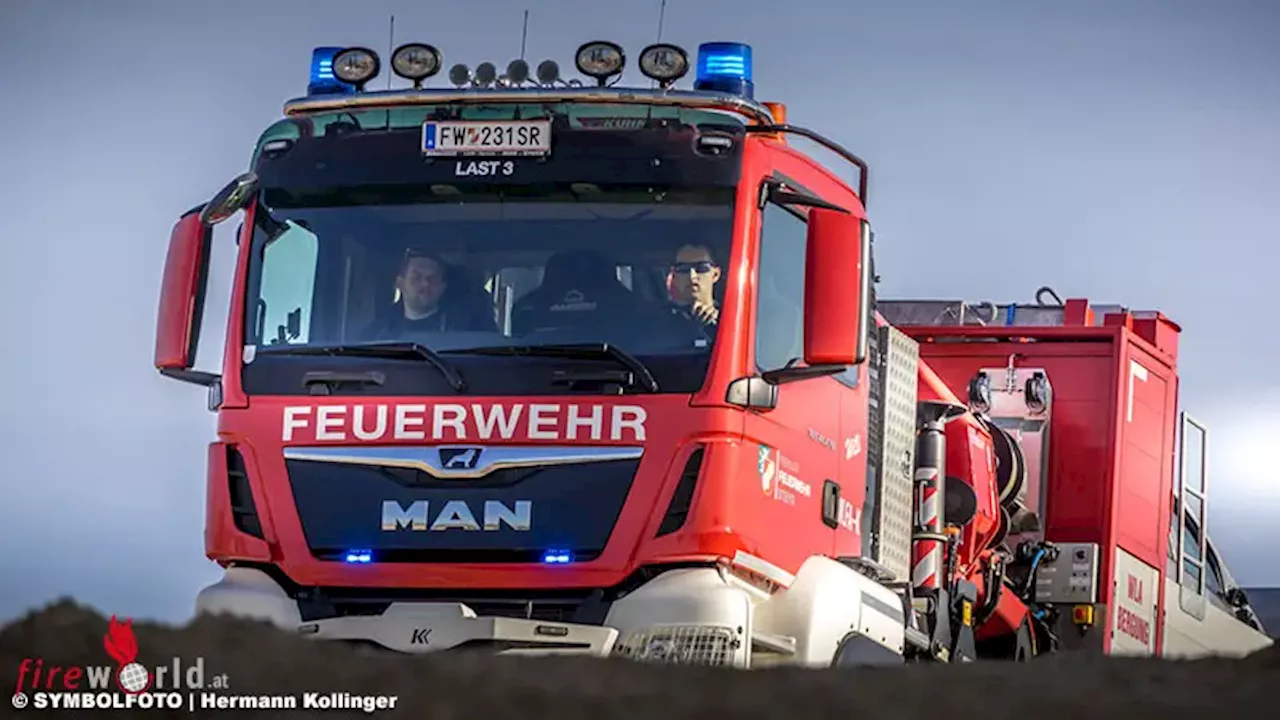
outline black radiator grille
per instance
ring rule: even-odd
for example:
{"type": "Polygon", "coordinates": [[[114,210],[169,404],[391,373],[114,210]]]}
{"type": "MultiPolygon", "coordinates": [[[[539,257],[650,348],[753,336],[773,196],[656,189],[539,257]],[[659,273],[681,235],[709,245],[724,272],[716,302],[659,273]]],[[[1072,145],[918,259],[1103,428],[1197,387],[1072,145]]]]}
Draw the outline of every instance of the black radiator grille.
{"type": "Polygon", "coordinates": [[[286,461],[292,492],[309,549],[318,560],[341,561],[353,550],[369,553],[374,563],[540,563],[548,552],[568,552],[576,562],[596,558],[604,549],[623,509],[639,464],[638,458],[502,469],[478,479],[440,479],[415,469],[292,459],[286,461]],[[495,529],[482,529],[486,503],[499,503],[508,510],[529,502],[530,523],[526,529],[505,521],[495,529]],[[460,508],[477,522],[471,529],[459,528],[438,529],[436,521],[446,507],[460,508]],[[384,502],[402,517],[412,516],[417,520],[387,529],[382,528],[384,502]]]}

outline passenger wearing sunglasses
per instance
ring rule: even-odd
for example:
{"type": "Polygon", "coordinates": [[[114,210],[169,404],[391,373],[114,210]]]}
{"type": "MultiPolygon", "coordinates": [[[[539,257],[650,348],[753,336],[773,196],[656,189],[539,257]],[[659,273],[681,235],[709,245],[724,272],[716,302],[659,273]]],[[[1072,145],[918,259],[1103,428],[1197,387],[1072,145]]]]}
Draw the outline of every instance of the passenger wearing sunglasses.
{"type": "Polygon", "coordinates": [[[722,274],[707,245],[687,244],[678,249],[670,270],[672,300],[684,313],[703,325],[715,325],[719,318],[719,309],[714,298],[714,288],[722,274]]]}

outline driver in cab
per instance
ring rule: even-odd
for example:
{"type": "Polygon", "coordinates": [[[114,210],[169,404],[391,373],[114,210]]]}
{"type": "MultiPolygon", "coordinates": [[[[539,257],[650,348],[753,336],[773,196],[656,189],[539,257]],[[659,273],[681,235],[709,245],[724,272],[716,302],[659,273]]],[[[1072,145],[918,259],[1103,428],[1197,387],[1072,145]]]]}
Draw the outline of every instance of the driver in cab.
{"type": "Polygon", "coordinates": [[[670,268],[671,286],[671,295],[677,313],[704,327],[715,327],[718,323],[720,310],[714,298],[714,288],[721,276],[721,269],[715,261],[709,247],[699,244],[685,244],[678,249],[670,268]]]}
{"type": "Polygon", "coordinates": [[[393,339],[425,332],[454,331],[494,331],[495,327],[492,321],[485,323],[481,312],[474,308],[469,308],[458,302],[451,302],[457,295],[450,292],[448,267],[441,259],[430,253],[408,249],[395,279],[395,288],[399,294],[399,301],[390,314],[375,320],[368,330],[367,335],[378,340],[393,339]]]}

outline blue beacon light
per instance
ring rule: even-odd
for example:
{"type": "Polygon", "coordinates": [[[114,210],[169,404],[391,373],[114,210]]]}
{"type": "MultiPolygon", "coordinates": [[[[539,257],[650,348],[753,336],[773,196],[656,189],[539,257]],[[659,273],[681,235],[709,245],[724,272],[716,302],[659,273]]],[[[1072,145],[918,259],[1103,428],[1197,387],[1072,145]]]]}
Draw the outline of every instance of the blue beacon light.
{"type": "Polygon", "coordinates": [[[546,552],[543,557],[543,563],[548,564],[569,564],[572,560],[572,556],[569,550],[552,549],[546,552]]]}
{"type": "Polygon", "coordinates": [[[351,550],[347,552],[344,559],[346,563],[357,564],[365,564],[370,563],[372,559],[370,550],[359,549],[361,550],[351,550]]]}
{"type": "Polygon", "coordinates": [[[308,95],[348,95],[355,94],[355,88],[336,78],[332,69],[332,61],[335,55],[345,48],[339,47],[318,47],[313,50],[310,72],[310,82],[308,86],[308,95]]]}
{"type": "Polygon", "coordinates": [[[750,46],[742,43],[720,42],[702,43],[698,50],[696,78],[694,86],[696,90],[722,92],[738,95],[752,100],[754,89],[753,83],[752,50],[750,46]]]}

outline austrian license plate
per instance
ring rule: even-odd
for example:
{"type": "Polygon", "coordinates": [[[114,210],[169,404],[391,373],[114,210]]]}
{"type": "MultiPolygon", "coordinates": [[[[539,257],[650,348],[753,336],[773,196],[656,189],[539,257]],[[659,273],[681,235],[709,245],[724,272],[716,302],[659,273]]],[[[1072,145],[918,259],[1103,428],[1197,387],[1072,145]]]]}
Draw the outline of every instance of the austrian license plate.
{"type": "Polygon", "coordinates": [[[422,152],[428,156],[539,156],[549,154],[551,149],[551,120],[521,120],[517,121],[456,121],[428,122],[423,125],[422,152]]]}

